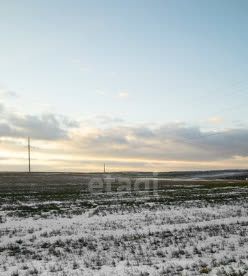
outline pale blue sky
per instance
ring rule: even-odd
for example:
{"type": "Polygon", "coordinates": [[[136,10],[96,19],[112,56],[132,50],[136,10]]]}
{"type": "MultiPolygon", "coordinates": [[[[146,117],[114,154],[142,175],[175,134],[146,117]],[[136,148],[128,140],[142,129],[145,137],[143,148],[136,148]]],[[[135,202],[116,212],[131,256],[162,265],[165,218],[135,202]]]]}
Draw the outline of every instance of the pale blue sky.
{"type": "MultiPolygon", "coordinates": [[[[46,129],[45,122],[49,121],[49,130],[57,122],[50,116],[39,117],[43,114],[60,114],[78,122],[88,120],[89,125],[95,120],[100,122],[98,117],[123,119],[114,121],[120,127],[141,124],[149,129],[160,125],[178,122],[184,122],[187,126],[204,130],[221,130],[227,127],[234,129],[248,126],[247,96],[248,46],[248,2],[244,0],[217,0],[201,1],[197,0],[129,1],[107,0],[103,1],[19,0],[6,1],[0,0],[0,91],[14,91],[18,96],[0,97],[1,104],[8,110],[4,118],[17,129],[25,127],[25,133],[34,133],[34,124],[39,122],[41,129],[46,129]],[[25,117],[20,121],[17,116],[10,116],[16,112],[37,117],[25,117]]],[[[123,138],[111,136],[115,130],[100,135],[119,141],[123,138]]],[[[50,137],[59,137],[63,131],[59,131],[50,137]]],[[[133,137],[133,130],[130,130],[129,142],[133,137]]],[[[164,137],[157,131],[159,141],[164,137]]],[[[14,137],[13,131],[7,130],[14,137]]]]}
{"type": "Polygon", "coordinates": [[[0,18],[0,83],[9,89],[18,92],[21,108],[26,112],[42,111],[47,109],[72,116],[88,116],[105,113],[131,121],[139,122],[154,121],[164,122],[177,120],[182,121],[197,122],[217,115],[233,121],[238,120],[246,121],[246,104],[239,112],[234,108],[247,100],[246,89],[248,85],[246,78],[248,66],[247,60],[248,54],[247,47],[248,5],[247,1],[120,1],[24,1],[1,1],[0,18]],[[129,94],[125,99],[117,96],[123,91],[129,94]],[[239,92],[243,93],[241,97],[229,96],[239,92]],[[242,82],[237,87],[236,82],[242,82]]]}

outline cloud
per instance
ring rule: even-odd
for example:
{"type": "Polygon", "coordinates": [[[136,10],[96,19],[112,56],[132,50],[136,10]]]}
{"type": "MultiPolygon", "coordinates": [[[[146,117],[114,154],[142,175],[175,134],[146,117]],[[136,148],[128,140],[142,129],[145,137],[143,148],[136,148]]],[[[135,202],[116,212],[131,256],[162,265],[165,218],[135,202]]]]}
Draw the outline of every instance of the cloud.
{"type": "Polygon", "coordinates": [[[3,104],[1,102],[0,104],[0,113],[1,115],[4,111],[4,109],[5,109],[3,104]]]}
{"type": "Polygon", "coordinates": [[[244,128],[232,129],[224,130],[216,132],[211,131],[203,132],[199,126],[189,126],[183,123],[178,123],[166,124],[155,127],[147,125],[128,125],[122,120],[118,118],[112,118],[108,116],[101,116],[95,117],[96,124],[90,123],[85,127],[83,121],[80,126],[78,121],[72,120],[64,116],[48,113],[39,115],[19,114],[10,113],[4,105],[0,103],[0,137],[19,138],[23,138],[30,136],[34,139],[52,141],[58,141],[56,148],[58,152],[62,149],[75,156],[84,155],[100,158],[103,156],[116,159],[130,159],[168,161],[178,160],[185,161],[211,161],[222,160],[239,156],[245,157],[248,156],[248,129],[244,128]]]}
{"type": "Polygon", "coordinates": [[[30,115],[19,116],[15,115],[9,117],[9,122],[12,126],[18,136],[30,136],[36,139],[52,140],[61,139],[65,139],[67,136],[67,131],[63,128],[61,123],[58,119],[54,114],[44,114],[40,116],[30,115]]]}
{"type": "Polygon", "coordinates": [[[73,59],[72,62],[78,66],[80,71],[84,73],[86,72],[86,73],[91,71],[91,70],[90,66],[89,66],[85,64],[79,59],[73,59]]]}
{"type": "Polygon", "coordinates": [[[78,127],[80,125],[75,121],[70,119],[64,116],[56,115],[51,113],[47,113],[40,115],[28,115],[10,113],[4,105],[0,103],[0,137],[12,137],[21,138],[29,136],[34,139],[47,140],[68,139],[69,129],[78,127]]]}
{"type": "Polygon", "coordinates": [[[107,126],[109,127],[111,125],[123,124],[124,122],[124,120],[122,118],[110,116],[109,115],[101,114],[103,115],[98,115],[94,117],[94,119],[95,123],[96,123],[102,126],[107,126]]]}
{"type": "Polygon", "coordinates": [[[9,98],[14,98],[18,97],[18,94],[15,92],[11,90],[9,90],[3,87],[0,87],[0,99],[9,98]]]}
{"type": "Polygon", "coordinates": [[[120,97],[118,98],[128,98],[129,97],[129,93],[125,91],[121,91],[123,92],[119,92],[118,96],[120,97]]]}
{"type": "Polygon", "coordinates": [[[210,117],[208,120],[209,123],[214,124],[219,124],[223,123],[224,119],[223,118],[218,116],[213,116],[215,117],[210,117]]]}
{"type": "Polygon", "coordinates": [[[106,92],[102,90],[99,89],[96,91],[98,95],[105,96],[106,94],[106,92]]]}
{"type": "Polygon", "coordinates": [[[31,136],[34,149],[38,155],[37,160],[45,160],[45,158],[65,160],[67,168],[75,167],[80,168],[80,163],[89,161],[94,162],[98,167],[105,160],[117,168],[122,165],[127,169],[131,169],[131,165],[135,163],[138,166],[142,166],[146,169],[153,168],[161,168],[173,164],[179,168],[203,168],[204,163],[207,169],[211,164],[217,168],[228,164],[229,168],[233,164],[243,165],[248,162],[248,129],[244,127],[214,131],[204,131],[198,126],[190,126],[184,123],[178,123],[164,124],[159,126],[151,125],[131,125],[121,119],[108,116],[97,116],[86,124],[69,118],[64,116],[51,113],[37,114],[20,114],[9,112],[7,107],[2,103],[0,103],[0,154],[7,150],[11,156],[16,156],[18,150],[25,151],[24,142],[17,143],[21,138],[26,139],[27,136],[31,136]]]}
{"type": "Polygon", "coordinates": [[[16,137],[16,132],[6,123],[0,123],[0,137],[16,137]]]}
{"type": "Polygon", "coordinates": [[[164,160],[171,161],[175,160],[188,161],[218,161],[239,156],[248,156],[248,146],[246,142],[248,138],[248,129],[232,129],[216,132],[204,132],[198,127],[191,127],[181,124],[168,124],[155,128],[134,126],[128,127],[121,126],[104,129],[92,129],[92,131],[74,136],[68,142],[68,146],[72,152],[79,154],[85,154],[96,157],[107,156],[111,158],[155,160],[164,160]]]}

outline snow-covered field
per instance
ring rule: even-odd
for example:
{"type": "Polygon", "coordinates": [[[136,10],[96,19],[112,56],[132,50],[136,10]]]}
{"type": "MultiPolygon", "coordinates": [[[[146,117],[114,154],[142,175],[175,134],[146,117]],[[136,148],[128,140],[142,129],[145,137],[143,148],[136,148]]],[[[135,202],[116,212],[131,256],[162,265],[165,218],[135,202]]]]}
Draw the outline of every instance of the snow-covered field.
{"type": "Polygon", "coordinates": [[[70,176],[57,180],[55,175],[51,177],[38,175],[31,179],[26,176],[22,178],[9,176],[0,177],[0,275],[135,275],[221,275],[248,275],[248,184],[237,181],[231,182],[205,182],[169,183],[162,182],[156,193],[147,190],[103,193],[99,192],[90,194],[84,191],[84,185],[90,177],[70,176]]]}

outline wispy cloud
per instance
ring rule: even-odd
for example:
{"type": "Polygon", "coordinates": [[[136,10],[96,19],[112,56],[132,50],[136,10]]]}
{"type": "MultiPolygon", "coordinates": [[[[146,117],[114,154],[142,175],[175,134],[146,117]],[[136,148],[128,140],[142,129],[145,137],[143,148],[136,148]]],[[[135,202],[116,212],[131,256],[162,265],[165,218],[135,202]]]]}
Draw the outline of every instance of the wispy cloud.
{"type": "Polygon", "coordinates": [[[9,98],[14,98],[18,97],[18,94],[14,91],[8,89],[4,87],[1,87],[0,85],[0,99],[9,98]]]}
{"type": "Polygon", "coordinates": [[[106,94],[106,92],[100,89],[97,89],[96,91],[98,95],[105,96],[106,94]]]}
{"type": "Polygon", "coordinates": [[[119,97],[120,98],[124,99],[129,97],[129,93],[126,91],[121,91],[121,93],[120,91],[118,95],[119,97]]]}
{"type": "Polygon", "coordinates": [[[86,72],[90,72],[91,71],[91,67],[90,66],[85,64],[79,59],[73,59],[72,62],[77,65],[80,71],[86,73],[86,72]]]}
{"type": "Polygon", "coordinates": [[[214,117],[210,117],[208,120],[209,123],[214,124],[220,124],[224,122],[224,119],[222,117],[218,116],[212,116],[214,117]]]}

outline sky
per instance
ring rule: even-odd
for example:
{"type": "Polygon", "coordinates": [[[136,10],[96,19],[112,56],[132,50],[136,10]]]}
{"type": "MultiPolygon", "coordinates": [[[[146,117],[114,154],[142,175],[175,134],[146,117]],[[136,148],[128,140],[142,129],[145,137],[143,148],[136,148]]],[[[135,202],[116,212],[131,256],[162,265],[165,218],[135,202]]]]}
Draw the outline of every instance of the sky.
{"type": "Polygon", "coordinates": [[[16,0],[8,1],[0,0],[0,171],[27,171],[27,136],[31,136],[32,148],[32,169],[38,171],[102,171],[104,161],[109,171],[149,171],[200,170],[234,168],[248,168],[248,125],[247,94],[248,50],[247,18],[248,4],[246,0],[211,0],[207,1],[189,0],[141,0],[69,1],[59,0],[47,1],[16,0]]]}

